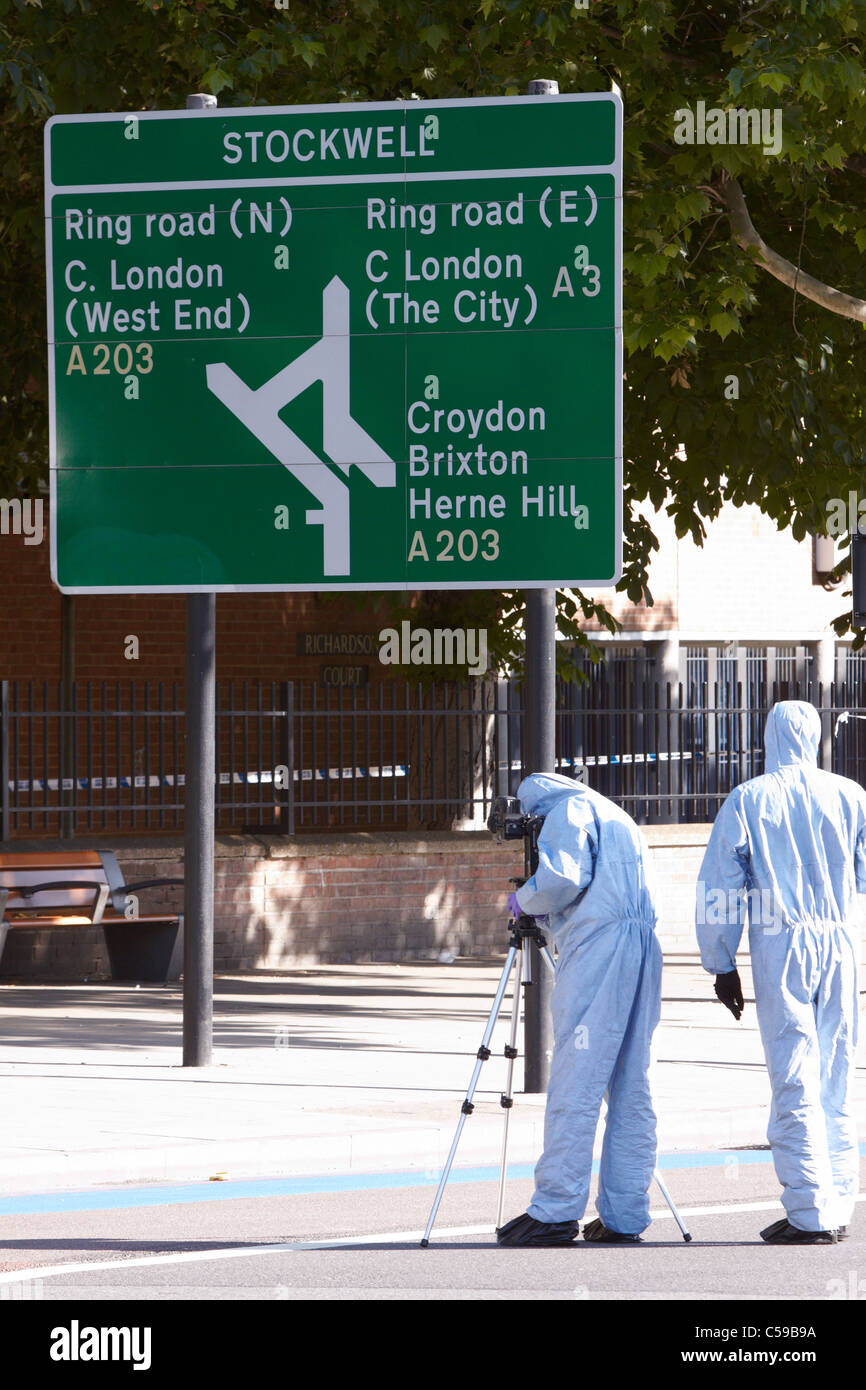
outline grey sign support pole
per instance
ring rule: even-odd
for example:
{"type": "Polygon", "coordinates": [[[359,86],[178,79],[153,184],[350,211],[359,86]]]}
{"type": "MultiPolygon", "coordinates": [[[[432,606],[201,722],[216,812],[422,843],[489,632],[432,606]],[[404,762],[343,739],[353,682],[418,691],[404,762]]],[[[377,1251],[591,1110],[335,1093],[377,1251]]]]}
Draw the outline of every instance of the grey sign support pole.
{"type": "Polygon", "coordinates": [[[60,839],[67,840],[74,836],[75,776],[74,743],[75,701],[75,596],[63,594],[61,598],[61,679],[62,697],[60,705],[61,737],[60,794],[58,800],[61,808],[60,823],[60,839]]]}
{"type": "Polygon", "coordinates": [[[183,1066],[209,1066],[212,1058],[215,785],[215,593],[188,594],[186,604],[185,790],[184,805],[184,947],[183,1010],[183,1066]]]}
{"type": "MultiPolygon", "coordinates": [[[[197,593],[186,596],[185,787],[184,812],[184,954],[183,1003],[183,1066],[204,1067],[212,1062],[215,786],[215,593],[197,593]]],[[[186,108],[204,110],[216,106],[216,98],[206,93],[187,96],[186,108]]]]}
{"type": "MultiPolygon", "coordinates": [[[[555,771],[555,589],[527,591],[525,624],[526,657],[525,670],[527,755],[526,759],[527,771],[550,772],[555,771]]],[[[543,963],[537,944],[533,942],[525,948],[531,952],[531,982],[524,989],[524,1090],[530,1094],[547,1091],[553,1046],[551,1003],[553,976],[543,963]]],[[[529,875],[532,867],[527,863],[525,873],[529,875]]]]}
{"type": "MultiPolygon", "coordinates": [[[[555,665],[556,589],[535,589],[527,591],[525,622],[525,652],[526,754],[525,765],[527,772],[555,772],[555,665]]],[[[530,945],[532,984],[525,988],[524,1039],[525,1054],[524,1075],[524,1090],[530,1094],[547,1091],[553,1046],[553,1033],[550,1003],[554,977],[544,964],[535,942],[530,945]]],[[[529,82],[529,96],[557,96],[560,88],[556,80],[534,80],[529,82]]]]}

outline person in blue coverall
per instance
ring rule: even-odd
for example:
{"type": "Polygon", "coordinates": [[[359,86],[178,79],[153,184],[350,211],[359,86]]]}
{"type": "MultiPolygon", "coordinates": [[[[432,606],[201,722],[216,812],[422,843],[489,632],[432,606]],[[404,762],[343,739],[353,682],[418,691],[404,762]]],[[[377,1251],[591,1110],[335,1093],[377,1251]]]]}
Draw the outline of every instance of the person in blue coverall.
{"type": "Polygon", "coordinates": [[[757,1016],[773,1093],[767,1133],[787,1215],[760,1232],[766,1242],[785,1244],[831,1243],[846,1236],[858,1189],[859,1159],[851,1093],[858,1028],[858,932],[851,920],[855,894],[866,892],[866,794],[857,783],[816,767],[822,720],[814,707],[801,701],[775,703],[767,719],[765,773],[736,787],[727,798],[714,823],[699,875],[697,933],[703,967],[716,977],[716,993],[738,1020],[745,1004],[735,961],[748,902],[750,950],[757,1016]]]}
{"type": "Polygon", "coordinates": [[[648,1194],[656,1160],[656,1122],[648,1080],[651,1040],[660,1015],[662,956],[656,934],[657,908],[646,843],[632,819],[610,801],[581,784],[558,774],[534,774],[523,781],[517,791],[525,813],[545,817],[538,839],[538,870],[508,901],[513,913],[547,917],[547,932],[558,952],[552,1003],[554,1046],[545,1119],[544,1150],[535,1170],[535,1192],[529,1209],[496,1232],[500,1245],[561,1245],[574,1241],[588,1201],[594,1139],[603,1097],[608,1105],[599,1176],[598,1219],[586,1225],[584,1239],[605,1242],[637,1242],[650,1221],[648,1194]]]}

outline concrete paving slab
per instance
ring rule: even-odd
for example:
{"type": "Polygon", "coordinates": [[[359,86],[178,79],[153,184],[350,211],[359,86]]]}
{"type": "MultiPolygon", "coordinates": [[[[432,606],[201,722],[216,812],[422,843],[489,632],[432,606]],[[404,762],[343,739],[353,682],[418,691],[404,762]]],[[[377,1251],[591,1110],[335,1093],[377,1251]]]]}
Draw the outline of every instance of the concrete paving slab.
{"type": "MultiPolygon", "coordinates": [[[[272,974],[218,976],[215,985],[213,1066],[196,1070],[181,1066],[181,987],[103,984],[0,985],[0,1192],[16,1193],[96,1184],[402,1169],[438,1170],[447,1156],[502,967],[502,960],[459,960],[449,965],[427,962],[334,966],[272,974]]],[[[711,980],[692,956],[666,958],[662,1022],[657,1032],[653,1080],[662,1151],[763,1145],[769,1094],[747,968],[743,974],[748,1009],[738,1025],[713,997],[711,980]]],[[[494,1055],[482,1070],[474,1113],[464,1126],[457,1163],[499,1163],[507,1022],[503,1016],[492,1039],[494,1055]]],[[[522,1059],[516,1067],[516,1102],[510,1116],[509,1161],[534,1162],[542,1146],[545,1097],[522,1094],[522,1059]]],[[[858,1109],[866,1116],[866,1069],[858,1069],[858,1109]]]]}

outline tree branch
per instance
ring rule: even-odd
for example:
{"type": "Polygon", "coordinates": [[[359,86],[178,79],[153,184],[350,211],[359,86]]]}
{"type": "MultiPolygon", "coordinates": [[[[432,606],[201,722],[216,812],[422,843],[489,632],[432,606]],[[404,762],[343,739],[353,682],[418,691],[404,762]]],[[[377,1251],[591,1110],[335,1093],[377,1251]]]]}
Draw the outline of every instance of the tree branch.
{"type": "Polygon", "coordinates": [[[744,250],[754,246],[758,252],[757,263],[777,279],[800,295],[840,316],[866,323],[866,301],[846,294],[819,281],[800,270],[790,262],[767,246],[753,225],[738,180],[725,176],[719,189],[729,213],[733,232],[738,243],[744,250]]]}

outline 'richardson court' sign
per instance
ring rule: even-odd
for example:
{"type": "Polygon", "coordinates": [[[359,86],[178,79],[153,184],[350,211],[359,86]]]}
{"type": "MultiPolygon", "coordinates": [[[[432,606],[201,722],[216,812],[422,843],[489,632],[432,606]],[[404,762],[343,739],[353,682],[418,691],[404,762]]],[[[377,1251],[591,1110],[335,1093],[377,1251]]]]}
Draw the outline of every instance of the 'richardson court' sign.
{"type": "Polygon", "coordinates": [[[621,413],[621,104],[614,94],[58,117],[46,126],[46,208],[51,395],[52,575],[66,592],[532,587],[612,582],[620,573],[621,413]]]}

